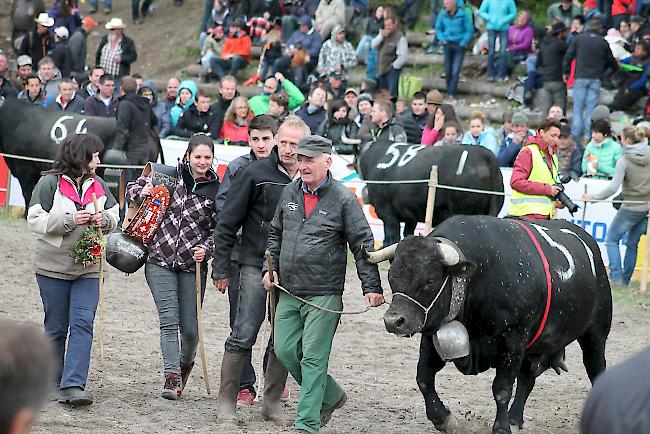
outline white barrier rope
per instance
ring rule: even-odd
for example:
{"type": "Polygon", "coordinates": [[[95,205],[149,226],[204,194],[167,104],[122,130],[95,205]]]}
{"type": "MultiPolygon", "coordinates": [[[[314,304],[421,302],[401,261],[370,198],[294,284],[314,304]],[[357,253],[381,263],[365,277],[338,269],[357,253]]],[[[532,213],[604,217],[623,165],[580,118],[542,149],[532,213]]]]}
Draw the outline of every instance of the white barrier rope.
{"type": "MultiPolygon", "coordinates": [[[[503,192],[470,188],[447,185],[435,184],[430,184],[430,179],[421,179],[409,180],[391,181],[367,180],[356,179],[352,180],[345,180],[340,182],[346,183],[367,184],[382,184],[386,185],[395,184],[427,184],[440,189],[457,191],[470,193],[494,195],[499,196],[510,196],[510,194],[503,192]]],[[[53,163],[54,160],[4,153],[0,153],[0,156],[29,161],[45,163],[53,163]]],[[[579,199],[583,202],[594,203],[598,202],[607,203],[632,204],[643,204],[648,203],[643,201],[633,201],[608,199],[600,200],[593,199],[585,200],[579,199]]],[[[99,167],[115,169],[141,169],[146,166],[140,165],[122,165],[100,164],[99,167]]]]}
{"type": "MultiPolygon", "coordinates": [[[[37,162],[43,163],[47,163],[51,164],[54,163],[54,160],[34,157],[30,157],[12,154],[4,153],[0,153],[0,157],[1,156],[8,158],[37,162]]],[[[144,165],[120,165],[104,164],[100,164],[99,167],[117,169],[141,169],[145,167],[144,165]]]]}

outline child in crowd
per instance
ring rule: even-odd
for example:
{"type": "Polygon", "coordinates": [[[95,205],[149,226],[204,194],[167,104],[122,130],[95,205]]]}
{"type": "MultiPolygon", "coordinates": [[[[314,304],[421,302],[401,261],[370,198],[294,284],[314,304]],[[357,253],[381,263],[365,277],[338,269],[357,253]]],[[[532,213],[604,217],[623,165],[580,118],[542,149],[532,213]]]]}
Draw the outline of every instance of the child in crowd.
{"type": "Polygon", "coordinates": [[[459,128],[457,124],[453,122],[450,122],[444,125],[444,134],[443,138],[434,144],[434,146],[444,146],[455,145],[459,144],[459,128]]]}
{"type": "Polygon", "coordinates": [[[587,145],[585,149],[582,161],[582,171],[584,176],[605,179],[611,178],[614,174],[617,160],[623,156],[623,151],[619,143],[613,139],[610,125],[605,119],[599,119],[591,123],[591,135],[592,139],[587,145]]]}
{"type": "Polygon", "coordinates": [[[482,146],[490,150],[496,155],[499,149],[494,129],[488,125],[484,114],[480,111],[476,111],[471,114],[469,125],[469,131],[462,136],[461,142],[462,144],[482,146]]]}

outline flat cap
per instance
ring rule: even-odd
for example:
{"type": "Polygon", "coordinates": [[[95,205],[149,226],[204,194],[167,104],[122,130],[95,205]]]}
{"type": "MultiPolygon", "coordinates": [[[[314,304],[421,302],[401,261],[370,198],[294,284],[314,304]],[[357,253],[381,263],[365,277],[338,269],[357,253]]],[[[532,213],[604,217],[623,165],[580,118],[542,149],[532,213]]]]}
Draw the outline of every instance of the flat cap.
{"type": "Polygon", "coordinates": [[[328,139],[320,136],[314,135],[307,135],[299,141],[297,150],[296,154],[311,157],[316,157],[322,154],[332,154],[332,142],[328,139]]]}
{"type": "Polygon", "coordinates": [[[526,114],[519,112],[517,112],[513,114],[511,122],[514,125],[528,125],[528,118],[526,114]]]}

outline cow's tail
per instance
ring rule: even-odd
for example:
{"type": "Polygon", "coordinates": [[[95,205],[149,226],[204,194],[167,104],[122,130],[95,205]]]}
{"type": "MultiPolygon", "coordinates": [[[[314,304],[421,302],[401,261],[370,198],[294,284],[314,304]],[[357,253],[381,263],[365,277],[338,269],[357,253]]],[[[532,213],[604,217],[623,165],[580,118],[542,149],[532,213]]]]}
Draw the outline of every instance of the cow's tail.
{"type": "MultiPolygon", "coordinates": [[[[501,171],[497,163],[493,167],[493,173],[491,177],[492,183],[491,190],[497,192],[504,192],[503,176],[501,171]]],[[[501,195],[492,194],[490,201],[490,211],[489,215],[493,216],[497,216],[501,210],[503,206],[505,200],[505,196],[501,195]]]]}

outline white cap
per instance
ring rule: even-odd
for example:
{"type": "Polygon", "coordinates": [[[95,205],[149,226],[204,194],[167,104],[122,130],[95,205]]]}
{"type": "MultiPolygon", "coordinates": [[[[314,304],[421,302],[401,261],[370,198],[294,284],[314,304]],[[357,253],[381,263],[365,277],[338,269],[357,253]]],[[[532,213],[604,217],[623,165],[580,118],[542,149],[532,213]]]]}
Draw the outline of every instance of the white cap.
{"type": "Polygon", "coordinates": [[[60,38],[64,39],[69,37],[69,30],[64,26],[59,26],[61,27],[56,27],[54,31],[54,34],[60,38]]]}

